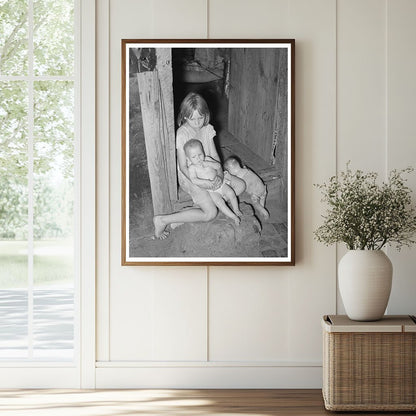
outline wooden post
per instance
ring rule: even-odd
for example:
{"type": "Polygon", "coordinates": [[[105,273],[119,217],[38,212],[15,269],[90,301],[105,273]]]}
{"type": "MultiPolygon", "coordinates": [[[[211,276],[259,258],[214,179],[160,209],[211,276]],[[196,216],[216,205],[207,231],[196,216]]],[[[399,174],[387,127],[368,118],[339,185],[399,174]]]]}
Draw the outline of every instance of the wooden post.
{"type": "Polygon", "coordinates": [[[154,214],[156,215],[169,213],[173,211],[172,202],[177,199],[176,158],[173,107],[173,91],[171,59],[171,49],[145,49],[139,59],[139,72],[137,76],[139,91],[148,166],[154,214]]]}
{"type": "Polygon", "coordinates": [[[174,116],[173,93],[173,83],[172,58],[171,49],[167,48],[157,48],[156,53],[157,62],[156,67],[160,83],[161,107],[163,134],[165,153],[167,169],[167,174],[169,190],[172,201],[178,199],[177,193],[178,189],[177,184],[176,142],[175,137],[175,123],[174,116]]]}
{"type": "Polygon", "coordinates": [[[155,215],[163,214],[172,212],[172,207],[169,189],[166,162],[165,150],[163,144],[165,140],[163,139],[164,130],[162,123],[160,86],[157,71],[137,73],[143,122],[143,126],[146,146],[146,150],[153,205],[155,215]]]}

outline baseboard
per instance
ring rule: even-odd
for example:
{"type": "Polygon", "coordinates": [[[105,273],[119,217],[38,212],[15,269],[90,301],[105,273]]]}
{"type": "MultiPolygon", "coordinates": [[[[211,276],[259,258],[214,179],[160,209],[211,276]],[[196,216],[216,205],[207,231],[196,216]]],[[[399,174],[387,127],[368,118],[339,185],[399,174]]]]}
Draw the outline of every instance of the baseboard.
{"type": "Polygon", "coordinates": [[[260,389],[283,388],[287,389],[294,388],[322,388],[322,366],[274,366],[270,367],[262,366],[208,366],[204,367],[192,366],[147,366],[143,362],[142,367],[117,367],[115,363],[108,367],[104,366],[96,368],[96,388],[167,388],[190,389],[230,389],[237,388],[260,389]]]}

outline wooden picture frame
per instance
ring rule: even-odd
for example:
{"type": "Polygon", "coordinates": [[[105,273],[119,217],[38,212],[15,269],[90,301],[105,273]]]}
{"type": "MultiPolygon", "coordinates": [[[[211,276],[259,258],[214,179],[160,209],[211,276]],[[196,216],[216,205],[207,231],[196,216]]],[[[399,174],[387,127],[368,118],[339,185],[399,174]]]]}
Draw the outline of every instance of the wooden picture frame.
{"type": "Polygon", "coordinates": [[[295,265],[295,199],[295,43],[294,39],[262,40],[146,40],[122,39],[122,265],[295,265]],[[190,168],[191,150],[182,144],[194,137],[203,143],[193,141],[193,147],[202,149],[205,161],[190,168]],[[224,160],[234,156],[238,158],[234,169],[228,161],[224,171],[224,160]],[[222,181],[221,190],[215,190],[222,181]],[[268,193],[264,202],[265,188],[268,193]],[[235,195],[239,205],[234,204],[235,195]]]}

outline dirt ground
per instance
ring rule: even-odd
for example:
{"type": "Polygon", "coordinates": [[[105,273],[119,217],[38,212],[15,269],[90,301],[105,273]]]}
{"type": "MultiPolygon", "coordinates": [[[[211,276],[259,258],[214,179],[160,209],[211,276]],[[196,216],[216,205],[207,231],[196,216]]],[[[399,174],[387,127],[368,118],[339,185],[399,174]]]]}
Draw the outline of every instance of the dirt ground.
{"type": "Polygon", "coordinates": [[[184,224],[170,231],[169,237],[164,240],[153,240],[151,234],[141,238],[131,239],[130,256],[135,257],[286,257],[288,248],[288,234],[286,214],[283,210],[278,208],[278,201],[277,196],[278,188],[272,183],[267,183],[270,190],[266,203],[266,207],[269,211],[270,217],[267,221],[261,220],[255,216],[247,194],[243,194],[240,199],[240,208],[244,214],[240,225],[236,226],[232,220],[219,213],[216,219],[209,223],[200,223],[184,224]]]}

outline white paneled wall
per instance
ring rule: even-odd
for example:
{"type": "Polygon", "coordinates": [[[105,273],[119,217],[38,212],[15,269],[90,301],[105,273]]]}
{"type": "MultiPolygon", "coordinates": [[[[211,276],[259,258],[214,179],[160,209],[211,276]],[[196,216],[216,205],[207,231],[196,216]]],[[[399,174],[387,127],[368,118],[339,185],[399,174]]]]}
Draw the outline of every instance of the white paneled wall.
{"type": "Polygon", "coordinates": [[[209,361],[245,362],[280,361],[289,360],[289,322],[287,314],[289,309],[289,279],[279,275],[275,268],[266,268],[259,271],[254,267],[226,268],[217,267],[210,268],[209,291],[209,361]]]}
{"type": "MultiPolygon", "coordinates": [[[[342,312],[342,305],[337,303],[336,274],[337,250],[314,242],[312,234],[322,215],[320,196],[312,184],[324,181],[351,160],[353,167],[375,169],[384,175],[387,169],[416,163],[415,91],[416,55],[414,51],[416,4],[413,0],[246,0],[102,0],[97,3],[98,169],[97,387],[321,387],[321,342],[320,319],[323,314],[342,312]],[[126,38],[296,38],[296,267],[121,267],[121,39],[126,38]]],[[[396,274],[389,313],[416,313],[414,298],[416,287],[414,249],[398,254],[391,252],[396,274]]],[[[413,177],[411,185],[416,190],[416,181],[413,177]]]]}
{"type": "Polygon", "coordinates": [[[337,13],[337,161],[339,170],[344,169],[347,162],[351,161],[351,168],[375,170],[383,173],[386,157],[386,20],[386,2],[378,0],[338,0],[337,13]]]}
{"type": "Polygon", "coordinates": [[[286,0],[257,0],[255,6],[251,1],[231,0],[209,0],[208,17],[209,24],[208,31],[209,37],[218,39],[225,38],[245,39],[278,38],[289,38],[290,36],[287,30],[289,23],[289,6],[291,2],[286,0]]]}
{"type": "Polygon", "coordinates": [[[126,279],[120,276],[120,283],[124,281],[124,284],[114,285],[114,292],[111,297],[117,304],[112,303],[110,348],[112,360],[174,361],[205,361],[207,354],[207,302],[206,275],[205,271],[195,267],[191,267],[184,270],[179,268],[170,268],[161,274],[157,269],[144,271],[126,279]],[[124,298],[123,302],[119,302],[119,298],[124,298]],[[126,334],[128,334],[128,341],[126,344],[126,334]]]}
{"type": "MultiPolygon", "coordinates": [[[[387,85],[387,93],[388,97],[387,106],[388,111],[387,124],[387,169],[402,168],[409,166],[416,167],[416,49],[415,45],[416,33],[416,25],[414,24],[416,16],[416,2],[411,0],[388,1],[387,34],[387,66],[388,70],[387,85]]],[[[389,249],[389,255],[394,265],[394,277],[391,297],[388,309],[389,313],[406,313],[409,308],[416,312],[416,260],[409,261],[412,255],[415,259],[415,249],[404,249],[400,252],[389,249]]],[[[409,178],[409,186],[416,192],[416,173],[409,178]]]]}

